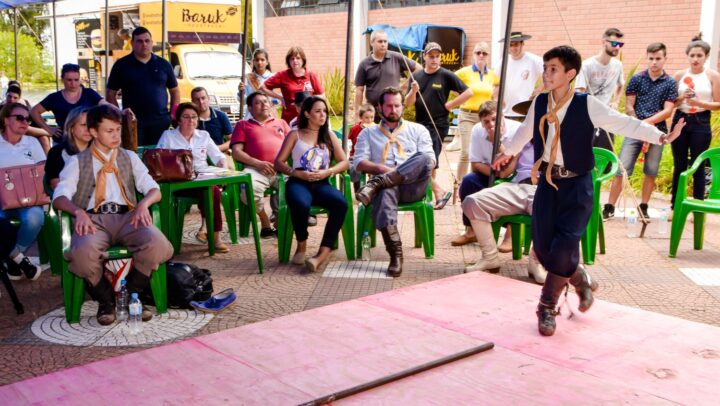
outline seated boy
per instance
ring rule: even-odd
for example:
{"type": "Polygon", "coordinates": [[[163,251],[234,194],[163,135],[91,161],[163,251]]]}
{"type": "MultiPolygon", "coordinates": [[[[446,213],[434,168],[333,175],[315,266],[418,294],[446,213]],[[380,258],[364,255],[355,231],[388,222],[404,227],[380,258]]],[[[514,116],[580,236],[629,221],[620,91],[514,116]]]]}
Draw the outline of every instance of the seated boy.
{"type": "MultiPolygon", "coordinates": [[[[134,267],[126,277],[128,291],[140,293],[148,286],[151,274],[161,264],[170,259],[173,253],[172,246],[159,229],[153,226],[149,206],[160,201],[161,197],[158,184],[151,178],[147,169],[135,153],[121,148],[121,113],[116,107],[105,104],[90,109],[87,114],[87,126],[93,140],[87,150],[70,157],[60,175],[60,181],[54,192],[53,206],[74,216],[69,271],[85,280],[90,296],[99,303],[97,318],[99,325],[109,325],[115,321],[114,291],[110,283],[103,275],[103,262],[107,255],[106,250],[113,245],[125,245],[133,255],[134,267]],[[144,195],[143,199],[137,202],[136,190],[144,195]]],[[[143,307],[142,321],[151,320],[152,314],[143,307]]]]}
{"type": "Polygon", "coordinates": [[[499,170],[532,139],[533,143],[535,163],[532,176],[538,185],[533,202],[532,233],[534,250],[540,263],[548,271],[536,312],[540,335],[552,336],[556,328],[555,316],[560,313],[555,309],[563,289],[569,283],[573,285],[580,299],[579,311],[586,312],[593,303],[592,292],[599,286],[579,264],[579,241],[586,228],[593,206],[592,170],[594,166],[593,144],[594,128],[600,128],[609,132],[657,144],[667,144],[675,139],[684,125],[681,119],[670,134],[665,134],[652,125],[614,111],[594,97],[574,92],[571,83],[581,68],[581,55],[572,47],[559,45],[544,54],[543,84],[548,93],[539,94],[534,100],[523,123],[512,139],[505,144],[505,151],[494,160],[493,169],[499,170]]]}

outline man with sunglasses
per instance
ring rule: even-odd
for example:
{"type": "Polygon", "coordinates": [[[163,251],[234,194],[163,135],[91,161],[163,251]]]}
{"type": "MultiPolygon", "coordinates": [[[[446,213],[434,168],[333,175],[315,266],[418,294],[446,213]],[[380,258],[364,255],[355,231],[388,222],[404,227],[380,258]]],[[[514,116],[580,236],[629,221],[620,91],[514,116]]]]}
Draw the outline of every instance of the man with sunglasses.
{"type": "MultiPolygon", "coordinates": [[[[624,84],[623,69],[622,62],[616,58],[624,44],[621,40],[624,35],[618,28],[610,28],[605,31],[601,41],[602,49],[598,54],[583,61],[581,71],[578,76],[575,86],[578,91],[589,93],[616,111],[618,106],[624,84]]],[[[598,127],[595,131],[595,136],[593,140],[593,146],[613,151],[613,145],[614,135],[606,132],[598,127]]]]}
{"type": "MultiPolygon", "coordinates": [[[[503,98],[504,102],[503,110],[503,114],[506,118],[515,120],[522,121],[523,117],[511,109],[517,104],[528,100],[542,89],[542,81],[539,81],[543,72],[543,63],[542,58],[534,54],[524,51],[524,41],[532,38],[531,36],[520,32],[512,32],[510,36],[509,57],[507,64],[505,86],[503,98]]],[[[495,72],[501,72],[501,68],[497,68],[495,72]]],[[[501,59],[498,67],[502,67],[502,61],[501,59]]],[[[504,38],[499,42],[504,42],[504,38]]]]}

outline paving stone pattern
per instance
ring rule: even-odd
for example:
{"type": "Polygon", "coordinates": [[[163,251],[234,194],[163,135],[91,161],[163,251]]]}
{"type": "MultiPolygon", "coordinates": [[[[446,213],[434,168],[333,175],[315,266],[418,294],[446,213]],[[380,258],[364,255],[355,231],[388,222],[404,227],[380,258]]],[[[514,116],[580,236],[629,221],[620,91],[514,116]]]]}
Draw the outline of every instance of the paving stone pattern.
{"type": "MultiPolygon", "coordinates": [[[[189,262],[211,270],[216,292],[232,287],[238,295],[236,303],[213,317],[187,312],[164,315],[152,321],[160,327],[146,341],[130,340],[120,325],[107,329],[117,334],[98,334],[92,321],[94,304],[87,301],[84,307],[85,322],[71,326],[64,325],[60,279],[47,273],[34,283],[24,280],[13,283],[25,307],[25,314],[17,316],[3,288],[0,300],[0,385],[194,336],[203,335],[355,298],[422,283],[462,273],[465,265],[473,262],[481,255],[478,246],[451,247],[450,242],[462,229],[461,206],[457,203],[435,213],[435,254],[433,259],[425,259],[422,248],[413,248],[414,228],[412,214],[401,213],[399,224],[404,245],[405,269],[401,278],[387,278],[384,273],[388,257],[379,234],[370,261],[346,261],[344,247],[334,252],[324,272],[310,274],[301,266],[278,263],[276,239],[262,239],[265,273],[258,274],[253,239],[243,238],[238,245],[230,245],[230,253],[209,257],[205,246],[194,239],[201,219],[195,208],[186,218],[182,253],[174,257],[176,261],[189,262]],[[59,344],[66,336],[74,336],[74,345],[59,344]]],[[[596,298],[709,324],[720,326],[720,216],[708,216],[703,251],[692,249],[692,225],[689,220],[676,258],[668,258],[669,234],[658,234],[657,219],[653,219],[643,239],[627,237],[624,219],[619,216],[605,223],[607,254],[597,256],[595,265],[586,267],[600,285],[596,298]]],[[[526,271],[527,257],[514,262],[509,254],[501,254],[504,261],[500,275],[532,283],[526,271]]],[[[320,216],[318,226],[310,229],[309,254],[315,254],[326,218],[320,216]]],[[[453,185],[447,160],[442,159],[439,180],[448,189],[453,185]]],[[[656,209],[669,206],[667,201],[653,199],[651,203],[651,216],[660,215],[656,209]]],[[[458,152],[449,153],[449,162],[457,162],[458,152]]],[[[528,323],[535,323],[534,314],[527,314],[528,323]]],[[[533,303],[541,291],[538,285],[537,296],[526,298],[533,303]]],[[[229,236],[223,231],[222,239],[229,244],[229,236]]]]}

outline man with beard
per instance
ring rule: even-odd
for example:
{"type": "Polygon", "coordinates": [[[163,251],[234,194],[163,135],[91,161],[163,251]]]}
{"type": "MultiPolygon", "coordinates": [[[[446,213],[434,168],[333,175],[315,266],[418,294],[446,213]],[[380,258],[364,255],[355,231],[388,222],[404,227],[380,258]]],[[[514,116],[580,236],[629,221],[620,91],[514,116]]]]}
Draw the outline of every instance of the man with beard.
{"type": "Polygon", "coordinates": [[[379,107],[382,118],[380,123],[365,129],[359,134],[352,166],[356,171],[374,175],[356,194],[357,200],[366,206],[372,203],[372,216],[376,229],[381,231],[387,251],[390,255],[390,263],[387,272],[389,276],[396,277],[401,276],[403,260],[402,244],[397,224],[397,210],[400,203],[414,202],[423,198],[431,178],[432,170],[435,166],[435,155],[428,130],[420,124],[402,120],[404,101],[404,96],[398,88],[388,87],[379,94],[379,107]]]}
{"type": "MultiPolygon", "coordinates": [[[[529,52],[524,51],[524,42],[532,38],[531,35],[524,34],[521,32],[511,32],[509,48],[509,58],[507,62],[507,67],[505,80],[503,115],[506,118],[522,122],[523,118],[520,114],[513,111],[512,109],[516,104],[526,101],[538,93],[542,90],[542,83],[539,79],[541,78],[543,71],[543,63],[542,58],[529,52]]],[[[495,70],[497,72],[501,72],[502,60],[499,60],[499,64],[495,70]]],[[[504,42],[504,38],[499,42],[504,42]]]]}
{"type": "MultiPolygon", "coordinates": [[[[575,86],[578,91],[591,94],[616,111],[618,106],[624,84],[623,69],[622,62],[616,58],[624,44],[622,40],[623,34],[618,28],[609,28],[604,33],[602,40],[602,49],[598,54],[583,61],[581,71],[578,76],[575,86]]],[[[593,140],[593,146],[613,151],[614,134],[609,134],[598,127],[595,131],[595,136],[593,140]]]]}

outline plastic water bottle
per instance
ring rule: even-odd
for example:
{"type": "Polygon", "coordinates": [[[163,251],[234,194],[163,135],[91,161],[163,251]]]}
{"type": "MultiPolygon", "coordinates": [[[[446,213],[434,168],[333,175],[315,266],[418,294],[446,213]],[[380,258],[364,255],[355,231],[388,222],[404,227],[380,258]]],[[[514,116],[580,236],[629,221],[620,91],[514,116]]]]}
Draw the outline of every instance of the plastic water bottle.
{"type": "Polygon", "coordinates": [[[128,316],[128,292],[126,286],[126,280],[122,280],[120,290],[116,294],[116,317],[117,321],[123,321],[127,320],[128,316]]]}
{"type": "Polygon", "coordinates": [[[633,209],[629,209],[626,219],[627,225],[627,236],[631,238],[639,237],[639,223],[636,211],[633,209]]]}
{"type": "Polygon", "coordinates": [[[367,231],[363,233],[362,242],[362,260],[365,261],[370,261],[371,259],[371,240],[369,235],[367,231]]]}
{"type": "Polygon", "coordinates": [[[668,217],[669,209],[665,208],[664,208],[660,210],[660,217],[658,222],[657,229],[658,234],[667,234],[668,230],[668,217]]]}
{"type": "Polygon", "coordinates": [[[140,301],[136,292],[131,293],[131,299],[129,305],[129,318],[128,320],[130,332],[132,334],[136,334],[141,333],[143,328],[142,323],[142,305],[140,301]]]}

